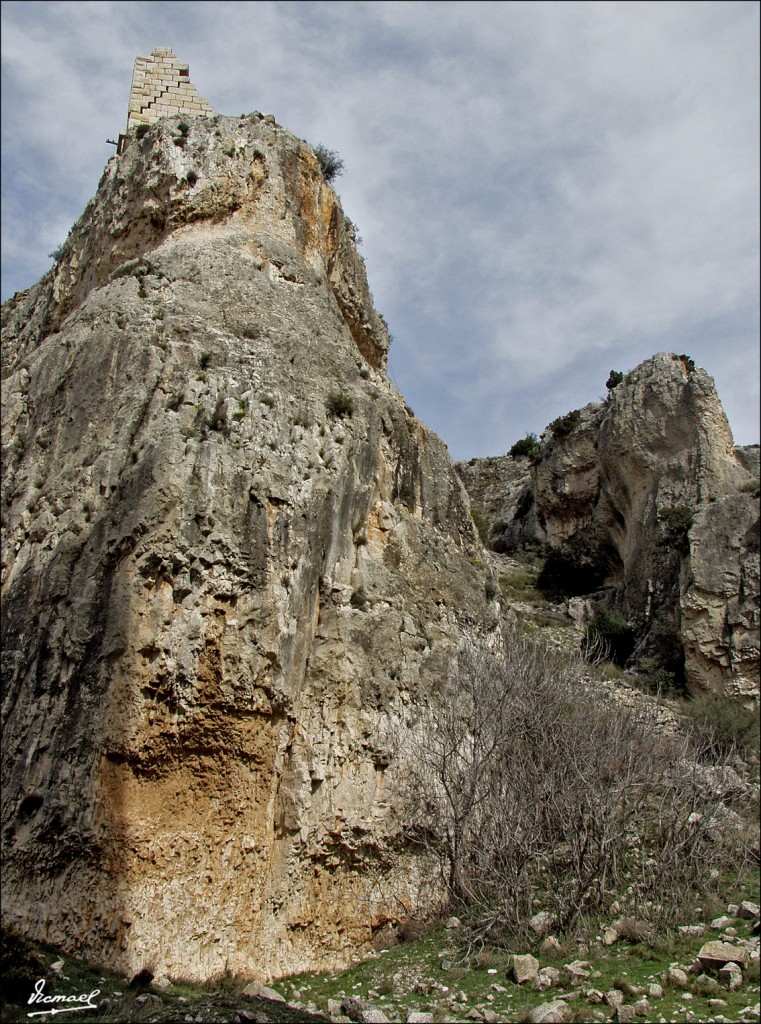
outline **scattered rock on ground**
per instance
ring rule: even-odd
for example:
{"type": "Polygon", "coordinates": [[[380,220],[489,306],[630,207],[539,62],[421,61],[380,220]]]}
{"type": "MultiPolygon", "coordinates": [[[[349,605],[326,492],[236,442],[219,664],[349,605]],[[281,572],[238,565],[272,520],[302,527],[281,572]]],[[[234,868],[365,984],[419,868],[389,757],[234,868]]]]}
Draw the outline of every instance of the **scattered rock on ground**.
{"type": "Polygon", "coordinates": [[[243,988],[242,996],[263,998],[282,1003],[287,1002],[281,994],[257,981],[252,981],[243,988]]]}
{"type": "Polygon", "coordinates": [[[743,983],[743,974],[741,969],[736,962],[730,962],[719,970],[719,980],[728,987],[730,991],[734,991],[740,988],[743,983]]]}
{"type": "Polygon", "coordinates": [[[676,987],[684,990],[688,989],[690,983],[686,972],[680,968],[671,966],[665,973],[665,980],[669,983],[676,987]]]}
{"type": "Polygon", "coordinates": [[[555,1000],[549,1003],[542,1004],[531,1011],[528,1017],[529,1024],[563,1024],[569,1017],[570,1011],[566,1004],[559,1000],[555,1000]]]}
{"type": "Polygon", "coordinates": [[[511,969],[514,980],[518,984],[533,981],[537,976],[539,969],[539,961],[530,954],[514,955],[511,969]]]}
{"type": "Polygon", "coordinates": [[[573,961],[572,963],[563,965],[564,972],[573,980],[584,980],[590,978],[590,970],[591,964],[587,961],[573,961]]]}
{"type": "Polygon", "coordinates": [[[613,926],[610,926],[605,929],[603,936],[603,942],[607,947],[613,944],[620,938],[618,929],[613,926]]]}
{"type": "Polygon", "coordinates": [[[529,919],[528,924],[538,935],[545,935],[549,930],[552,925],[552,917],[547,911],[541,911],[529,919]]]}
{"type": "Polygon", "coordinates": [[[700,974],[697,979],[697,983],[701,985],[706,990],[713,992],[718,991],[718,983],[716,979],[706,974],[700,974]]]}
{"type": "Polygon", "coordinates": [[[560,973],[556,968],[548,967],[543,967],[538,971],[537,975],[532,982],[532,987],[538,991],[545,991],[550,988],[558,982],[560,978],[560,973]]]}

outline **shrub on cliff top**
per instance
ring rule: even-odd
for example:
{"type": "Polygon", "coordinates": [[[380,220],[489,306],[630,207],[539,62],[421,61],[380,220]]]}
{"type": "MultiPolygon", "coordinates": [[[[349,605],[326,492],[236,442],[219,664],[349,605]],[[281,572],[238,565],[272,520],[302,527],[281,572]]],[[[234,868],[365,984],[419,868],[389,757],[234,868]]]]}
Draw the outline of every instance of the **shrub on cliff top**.
{"type": "Polygon", "coordinates": [[[345,168],[345,164],[342,158],[334,151],[328,149],[320,143],[314,149],[315,154],[320,164],[325,180],[330,183],[343,172],[345,168]]]}
{"type": "Polygon", "coordinates": [[[573,410],[566,415],[557,418],[550,424],[549,428],[555,438],[562,438],[567,436],[574,430],[581,420],[581,414],[580,410],[573,410]]]}
{"type": "Polygon", "coordinates": [[[536,434],[532,433],[527,433],[525,437],[515,442],[509,451],[509,455],[516,458],[525,457],[534,462],[538,461],[541,455],[540,446],[536,434]]]}

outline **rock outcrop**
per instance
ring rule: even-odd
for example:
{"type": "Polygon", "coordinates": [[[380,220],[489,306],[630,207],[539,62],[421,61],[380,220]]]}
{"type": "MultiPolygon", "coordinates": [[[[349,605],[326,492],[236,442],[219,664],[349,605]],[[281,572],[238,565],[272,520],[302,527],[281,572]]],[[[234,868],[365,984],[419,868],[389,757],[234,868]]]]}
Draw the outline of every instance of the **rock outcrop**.
{"type": "Polygon", "coordinates": [[[312,149],[265,116],[194,118],[184,134],[172,120],[161,120],[109,162],[97,191],[45,279],[8,302],[3,312],[3,586],[4,768],[2,798],[4,913],[29,934],[122,970],[205,978],[226,970],[264,979],[294,970],[341,965],[428,882],[411,858],[397,855],[387,812],[393,763],[388,739],[422,692],[436,685],[458,640],[469,630],[493,627],[498,605],[487,599],[467,497],[442,442],[411,415],[385,374],[388,333],[372,302],[352,231],[312,149]]]}
{"type": "Polygon", "coordinates": [[[630,665],[657,665],[684,679],[690,689],[747,700],[758,697],[759,639],[759,515],[757,449],[735,450],[728,424],[710,376],[685,356],[658,354],[634,369],[611,391],[608,401],[558,418],[544,433],[538,458],[508,456],[458,465],[476,511],[491,525],[493,546],[507,552],[529,542],[546,544],[549,550],[543,583],[566,595],[591,595],[594,606],[617,610],[635,630],[630,665]]]}

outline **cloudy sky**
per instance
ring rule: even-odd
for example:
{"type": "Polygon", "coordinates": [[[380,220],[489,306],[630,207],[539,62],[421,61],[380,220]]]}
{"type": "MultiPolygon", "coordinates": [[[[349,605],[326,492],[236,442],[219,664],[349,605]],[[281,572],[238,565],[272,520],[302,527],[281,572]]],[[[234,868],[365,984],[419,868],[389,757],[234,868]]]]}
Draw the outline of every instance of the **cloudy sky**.
{"type": "Polygon", "coordinates": [[[552,418],[603,396],[609,369],[627,370],[658,350],[689,354],[714,376],[738,444],[759,441],[759,86],[759,6],[754,2],[499,2],[416,0],[297,2],[7,2],[2,3],[3,299],[36,281],[52,264],[47,254],[61,243],[93,192],[124,123],[134,58],[163,44],[190,65],[190,79],[218,112],[235,115],[259,109],[313,144],[322,143],[342,155],[347,169],[336,185],[346,212],[359,227],[374,301],[392,329],[390,373],[416,414],[444,438],[456,458],[503,453],[528,431],[539,433],[552,418]]]}

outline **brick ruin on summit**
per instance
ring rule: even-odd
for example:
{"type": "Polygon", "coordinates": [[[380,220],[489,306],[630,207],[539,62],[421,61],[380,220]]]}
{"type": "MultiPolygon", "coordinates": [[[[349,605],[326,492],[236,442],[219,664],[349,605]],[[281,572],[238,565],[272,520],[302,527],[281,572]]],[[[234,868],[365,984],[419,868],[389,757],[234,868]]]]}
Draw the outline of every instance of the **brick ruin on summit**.
{"type": "Polygon", "coordinates": [[[128,132],[139,125],[144,124],[150,125],[165,117],[209,115],[215,113],[207,100],[199,95],[189,78],[189,65],[178,60],[171,48],[158,47],[147,57],[137,57],[135,61],[128,108],[127,132],[119,136],[119,152],[121,152],[128,132]]]}

